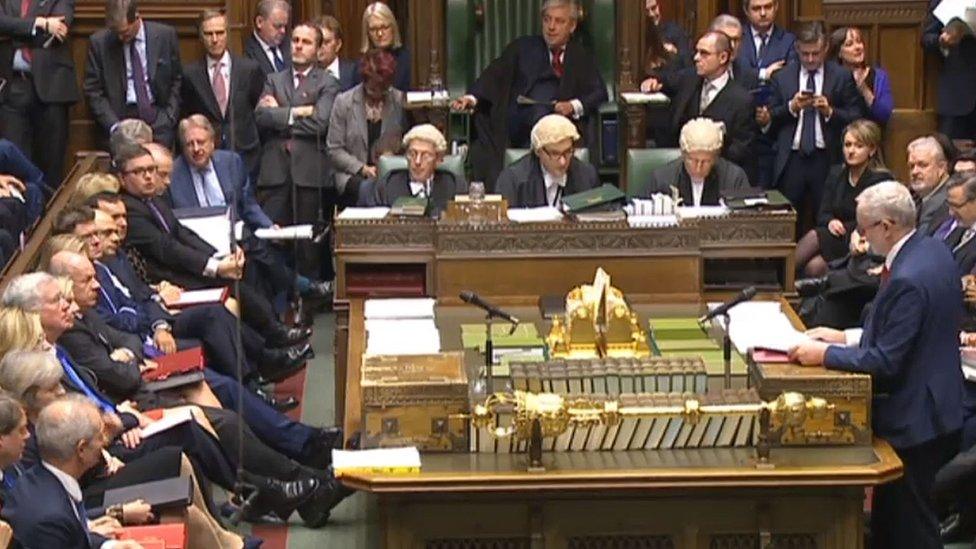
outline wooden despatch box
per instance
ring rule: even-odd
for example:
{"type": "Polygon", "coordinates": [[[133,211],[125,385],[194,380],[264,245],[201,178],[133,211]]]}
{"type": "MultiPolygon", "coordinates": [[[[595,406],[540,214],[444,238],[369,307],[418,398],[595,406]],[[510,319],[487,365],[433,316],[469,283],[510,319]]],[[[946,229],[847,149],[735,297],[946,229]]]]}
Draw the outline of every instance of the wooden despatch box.
{"type": "Polygon", "coordinates": [[[457,351],[426,355],[395,355],[364,357],[361,379],[363,410],[363,448],[415,446],[422,451],[467,452],[469,447],[469,429],[466,420],[451,416],[468,413],[469,403],[469,387],[465,370],[463,351],[457,351]]]}
{"type": "Polygon", "coordinates": [[[756,363],[749,358],[749,373],[752,384],[764,401],[775,400],[781,393],[791,391],[798,392],[807,397],[821,397],[834,406],[833,412],[826,423],[815,428],[807,424],[802,438],[791,438],[787,432],[785,436],[773,437],[773,445],[804,445],[819,444],[871,445],[871,403],[872,395],[870,375],[834,371],[817,367],[802,367],[792,364],[770,363],[756,363]]]}

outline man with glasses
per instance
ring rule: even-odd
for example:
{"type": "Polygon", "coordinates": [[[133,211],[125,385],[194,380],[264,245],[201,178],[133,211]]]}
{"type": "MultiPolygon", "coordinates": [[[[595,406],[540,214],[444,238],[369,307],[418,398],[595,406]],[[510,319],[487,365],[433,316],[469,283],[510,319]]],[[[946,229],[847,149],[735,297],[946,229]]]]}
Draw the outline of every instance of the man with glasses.
{"type": "Polygon", "coordinates": [[[961,274],[969,274],[976,266],[976,176],[959,174],[951,176],[946,183],[947,191],[946,203],[950,214],[955,222],[952,230],[948,232],[943,240],[952,252],[961,274]]]}
{"type": "Polygon", "coordinates": [[[258,3],[254,23],[254,31],[245,43],[245,56],[258,62],[262,71],[265,76],[272,73],[291,68],[292,64],[291,51],[284,39],[287,35],[291,9],[290,4],[284,0],[262,0],[258,3]]]}
{"type": "Polygon", "coordinates": [[[553,114],[541,118],[533,128],[531,134],[532,152],[503,170],[496,183],[495,192],[507,199],[510,208],[520,208],[546,206],[560,207],[563,197],[591,189],[600,185],[596,169],[590,164],[574,157],[575,145],[581,138],[574,124],[564,116],[553,114]]]}
{"type": "Polygon", "coordinates": [[[916,207],[907,188],[898,182],[881,182],[863,191],[857,198],[857,232],[865,237],[874,252],[885,255],[880,287],[861,329],[843,331],[818,327],[806,333],[812,338],[789,351],[792,359],[804,365],[822,366],[835,370],[868,374],[872,377],[872,426],[874,435],[887,439],[904,465],[904,475],[893,482],[875,487],[872,504],[871,531],[873,546],[889,548],[940,548],[939,523],[929,498],[937,470],[956,452],[963,420],[964,381],[960,365],[959,334],[962,315],[962,295],[959,274],[951,253],[943,244],[915,230],[916,207]]]}
{"type": "Polygon", "coordinates": [[[403,138],[408,164],[408,170],[393,170],[384,175],[378,182],[376,188],[376,203],[391,206],[398,198],[412,196],[428,199],[427,215],[437,218],[456,194],[467,194],[467,183],[463,178],[450,172],[437,169],[443,160],[446,150],[446,140],[441,132],[431,124],[424,124],[413,127],[403,138]]]}
{"type": "Polygon", "coordinates": [[[907,146],[910,181],[909,185],[917,204],[918,210],[917,224],[920,231],[942,238],[946,237],[950,228],[947,223],[952,224],[946,202],[947,191],[946,184],[949,178],[949,164],[944,150],[937,139],[931,136],[924,136],[914,140],[907,146]]]}
{"type": "Polygon", "coordinates": [[[695,118],[684,125],[679,136],[682,157],[652,171],[650,182],[641,194],[644,198],[656,193],[670,195],[676,189],[684,206],[710,206],[719,205],[722,194],[729,191],[749,187],[748,179],[742,168],[718,156],[722,147],[724,130],[722,124],[707,118],[695,118]]]}

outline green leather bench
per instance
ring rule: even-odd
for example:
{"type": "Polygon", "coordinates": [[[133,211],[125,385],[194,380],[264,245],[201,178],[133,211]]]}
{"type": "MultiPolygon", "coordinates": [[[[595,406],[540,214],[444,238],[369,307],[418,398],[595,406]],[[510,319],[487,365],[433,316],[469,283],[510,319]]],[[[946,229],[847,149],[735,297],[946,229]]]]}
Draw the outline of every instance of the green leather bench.
{"type": "Polygon", "coordinates": [[[626,189],[627,195],[631,197],[636,196],[649,184],[651,171],[681,157],[681,149],[673,148],[652,148],[650,149],[628,149],[626,155],[626,164],[627,182],[626,189]]]}

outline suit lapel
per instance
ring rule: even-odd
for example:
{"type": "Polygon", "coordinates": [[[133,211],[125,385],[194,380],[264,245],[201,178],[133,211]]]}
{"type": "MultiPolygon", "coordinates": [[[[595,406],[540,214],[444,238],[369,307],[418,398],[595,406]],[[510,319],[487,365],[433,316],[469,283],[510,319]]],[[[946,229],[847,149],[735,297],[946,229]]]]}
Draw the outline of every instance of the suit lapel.
{"type": "Polygon", "coordinates": [[[119,40],[115,34],[110,32],[107,36],[107,41],[105,49],[105,63],[106,71],[115,70],[118,77],[113,79],[106,75],[106,79],[110,85],[115,85],[117,94],[124,106],[126,99],[127,76],[123,50],[127,47],[119,40]]]}
{"type": "Polygon", "coordinates": [[[156,73],[156,69],[160,55],[160,45],[155,33],[151,33],[151,27],[147,22],[142,22],[145,27],[146,51],[146,69],[150,85],[151,86],[156,73]]]}
{"type": "Polygon", "coordinates": [[[369,154],[368,133],[368,125],[365,113],[365,93],[363,88],[359,87],[352,95],[352,121],[354,129],[361,139],[362,148],[369,154]]]}
{"type": "Polygon", "coordinates": [[[235,189],[231,187],[231,182],[233,178],[230,173],[231,166],[229,162],[225,162],[214,153],[212,159],[213,167],[223,193],[226,206],[232,209],[236,203],[235,189]]]}
{"type": "MultiPolygon", "coordinates": [[[[751,24],[745,24],[742,39],[743,43],[740,47],[740,52],[745,52],[745,60],[750,67],[759,67],[760,63],[755,45],[755,38],[751,24]]],[[[772,37],[770,36],[767,40],[767,51],[768,51],[772,37]]]]}
{"type": "Polygon", "coordinates": [[[283,89],[288,106],[295,106],[295,86],[294,88],[295,73],[293,69],[289,69],[279,73],[283,81],[283,89]]]}
{"type": "MultiPolygon", "coordinates": [[[[197,86],[202,90],[202,97],[207,107],[216,119],[223,119],[223,115],[220,110],[219,105],[216,99],[208,73],[209,59],[205,56],[198,70],[195,70],[188,75],[191,78],[197,80],[197,86]]],[[[231,79],[233,80],[233,74],[234,66],[232,63],[232,68],[231,79]]]]}
{"type": "Polygon", "coordinates": [[[678,191],[682,200],[682,204],[686,206],[694,206],[694,199],[690,177],[682,165],[678,182],[678,191]]]}

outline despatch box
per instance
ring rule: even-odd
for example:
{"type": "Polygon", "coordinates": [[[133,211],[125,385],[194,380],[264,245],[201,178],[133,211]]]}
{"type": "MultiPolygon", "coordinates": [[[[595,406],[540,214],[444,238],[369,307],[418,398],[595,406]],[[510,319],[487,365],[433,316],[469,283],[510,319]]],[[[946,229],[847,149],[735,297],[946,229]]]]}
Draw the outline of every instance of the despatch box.
{"type": "Polygon", "coordinates": [[[467,420],[456,417],[469,411],[469,389],[462,351],[423,355],[385,355],[364,357],[361,378],[363,410],[363,448],[415,446],[422,451],[467,452],[469,447],[469,429],[467,420]]]}

